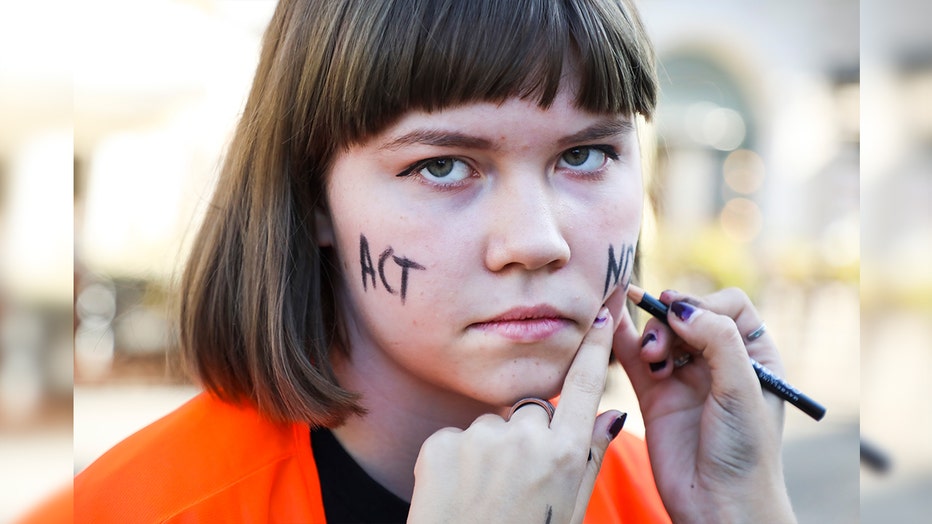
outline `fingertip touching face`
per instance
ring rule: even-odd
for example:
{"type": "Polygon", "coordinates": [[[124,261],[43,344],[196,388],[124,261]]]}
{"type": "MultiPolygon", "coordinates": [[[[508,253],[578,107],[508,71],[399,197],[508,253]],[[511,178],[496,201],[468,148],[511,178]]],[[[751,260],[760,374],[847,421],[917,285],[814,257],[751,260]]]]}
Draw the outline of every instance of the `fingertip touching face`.
{"type": "Polygon", "coordinates": [[[350,357],[347,364],[374,377],[387,377],[421,391],[466,398],[494,406],[508,405],[520,396],[555,396],[583,337],[606,298],[630,279],[642,212],[642,186],[638,139],[632,115],[590,113],[575,106],[572,90],[563,87],[550,107],[542,107],[533,100],[510,98],[501,103],[483,102],[405,114],[381,133],[336,155],[328,178],[329,227],[341,269],[340,303],[347,323],[350,357]]]}

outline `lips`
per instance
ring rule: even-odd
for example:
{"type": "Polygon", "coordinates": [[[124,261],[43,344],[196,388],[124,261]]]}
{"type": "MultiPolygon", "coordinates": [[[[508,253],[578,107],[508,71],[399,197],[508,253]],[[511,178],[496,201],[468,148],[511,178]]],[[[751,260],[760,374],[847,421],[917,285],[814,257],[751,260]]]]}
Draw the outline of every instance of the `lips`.
{"type": "Polygon", "coordinates": [[[530,307],[519,307],[511,309],[491,319],[470,325],[470,327],[492,335],[500,336],[519,343],[530,343],[539,342],[551,337],[572,324],[572,320],[555,308],[545,305],[530,307]]]}

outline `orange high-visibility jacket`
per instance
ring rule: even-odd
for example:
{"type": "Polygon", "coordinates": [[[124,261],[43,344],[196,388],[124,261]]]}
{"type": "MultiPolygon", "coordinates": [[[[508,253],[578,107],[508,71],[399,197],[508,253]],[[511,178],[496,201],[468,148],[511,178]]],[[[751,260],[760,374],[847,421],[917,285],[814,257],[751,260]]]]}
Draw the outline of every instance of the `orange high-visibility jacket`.
{"type": "MultiPolygon", "coordinates": [[[[230,405],[204,392],[170,414],[124,440],[77,475],[74,481],[74,521],[99,524],[112,523],[267,523],[326,523],[308,425],[299,423],[272,423],[253,408],[230,405]]],[[[586,522],[602,524],[670,522],[656,489],[643,440],[622,432],[612,444],[606,456],[588,509],[586,522]]]]}

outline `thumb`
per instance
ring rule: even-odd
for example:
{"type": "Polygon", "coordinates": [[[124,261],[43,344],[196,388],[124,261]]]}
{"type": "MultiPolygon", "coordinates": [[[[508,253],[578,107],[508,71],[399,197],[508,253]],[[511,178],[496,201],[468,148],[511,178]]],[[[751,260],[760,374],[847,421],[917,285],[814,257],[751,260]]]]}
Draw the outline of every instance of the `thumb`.
{"type": "Polygon", "coordinates": [[[626,306],[620,313],[613,339],[613,346],[612,350],[615,357],[622,365],[638,398],[642,399],[651,388],[656,384],[656,380],[650,377],[647,366],[641,358],[641,336],[629,310],[626,306]]]}
{"type": "Polygon", "coordinates": [[[595,482],[602,465],[609,443],[621,432],[628,414],[614,410],[610,410],[597,417],[593,428],[589,459],[579,490],[572,522],[581,523],[585,515],[595,482]]]}

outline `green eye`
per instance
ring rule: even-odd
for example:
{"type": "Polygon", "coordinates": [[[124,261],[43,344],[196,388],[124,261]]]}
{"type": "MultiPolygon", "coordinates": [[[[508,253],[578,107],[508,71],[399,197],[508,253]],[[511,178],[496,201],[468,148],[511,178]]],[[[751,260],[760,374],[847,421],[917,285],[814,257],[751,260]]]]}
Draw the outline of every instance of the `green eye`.
{"type": "Polygon", "coordinates": [[[394,176],[399,177],[409,177],[413,179],[417,179],[441,189],[448,189],[456,187],[465,180],[477,174],[469,163],[461,159],[453,157],[436,157],[422,160],[411,165],[403,171],[394,176]]]}
{"type": "Polygon", "coordinates": [[[437,178],[442,178],[446,177],[452,173],[454,168],[454,160],[449,158],[444,158],[440,159],[436,159],[431,161],[422,168],[422,171],[426,171],[431,176],[437,178]]]}
{"type": "Polygon", "coordinates": [[[412,171],[428,181],[436,184],[445,185],[453,184],[461,181],[467,178],[472,174],[472,170],[466,162],[452,157],[445,157],[426,160],[412,171]]]}
{"type": "Polygon", "coordinates": [[[568,168],[579,171],[593,171],[597,170],[603,166],[608,155],[599,148],[591,147],[574,147],[564,152],[560,158],[560,167],[568,168]]]}
{"type": "Polygon", "coordinates": [[[590,156],[590,150],[587,148],[574,148],[562,154],[562,160],[566,162],[568,165],[575,166],[582,166],[590,156]]]}

